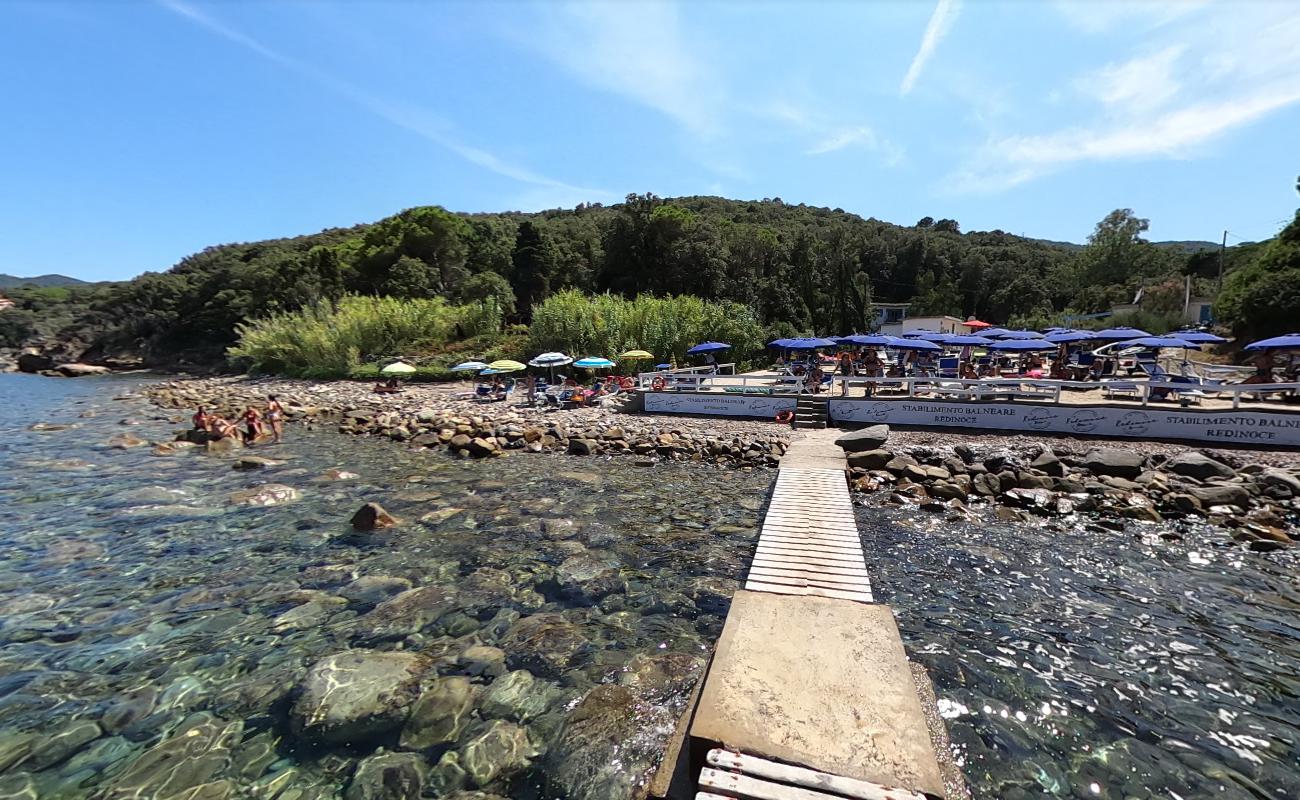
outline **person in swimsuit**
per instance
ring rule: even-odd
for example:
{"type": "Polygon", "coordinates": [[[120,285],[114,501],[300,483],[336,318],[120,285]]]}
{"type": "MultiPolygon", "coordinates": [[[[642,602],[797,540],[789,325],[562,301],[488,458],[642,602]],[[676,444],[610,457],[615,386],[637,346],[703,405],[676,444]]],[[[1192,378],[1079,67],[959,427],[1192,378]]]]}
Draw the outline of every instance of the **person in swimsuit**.
{"type": "Polygon", "coordinates": [[[268,401],[267,412],[265,418],[271,429],[274,435],[274,442],[278,443],[282,442],[284,409],[278,399],[275,395],[268,395],[268,401]]]}
{"type": "Polygon", "coordinates": [[[219,439],[230,437],[238,437],[238,429],[235,424],[219,416],[213,415],[211,418],[211,432],[219,439]]]}
{"type": "Polygon", "coordinates": [[[261,414],[256,408],[248,407],[242,416],[244,422],[246,426],[246,432],[245,436],[246,442],[252,444],[263,431],[263,426],[261,414]]]}
{"type": "Polygon", "coordinates": [[[197,431],[212,432],[212,425],[214,417],[208,414],[203,406],[199,406],[196,412],[192,417],[193,429],[197,431]]]}

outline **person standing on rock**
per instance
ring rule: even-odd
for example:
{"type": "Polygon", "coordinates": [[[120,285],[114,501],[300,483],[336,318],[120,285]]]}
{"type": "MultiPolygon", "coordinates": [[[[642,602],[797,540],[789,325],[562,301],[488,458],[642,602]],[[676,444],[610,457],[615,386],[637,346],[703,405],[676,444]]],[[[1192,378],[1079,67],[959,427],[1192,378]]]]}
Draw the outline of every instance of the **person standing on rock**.
{"type": "Polygon", "coordinates": [[[246,426],[246,433],[245,437],[246,443],[253,444],[263,431],[263,426],[261,414],[256,408],[249,406],[243,414],[243,420],[246,426]]]}
{"type": "Polygon", "coordinates": [[[266,421],[270,426],[274,436],[274,443],[282,443],[284,409],[275,395],[269,395],[266,417],[266,421]]]}

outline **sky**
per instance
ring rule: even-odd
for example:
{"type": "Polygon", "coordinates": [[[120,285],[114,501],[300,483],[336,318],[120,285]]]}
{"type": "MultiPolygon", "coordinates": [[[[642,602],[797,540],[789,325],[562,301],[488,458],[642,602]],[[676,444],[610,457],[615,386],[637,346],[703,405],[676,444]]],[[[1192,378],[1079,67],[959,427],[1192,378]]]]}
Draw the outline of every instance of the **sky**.
{"type": "Polygon", "coordinates": [[[0,0],[0,272],[23,275],[56,272],[99,281],[161,270],[209,245],[299,234],[372,221],[412,206],[436,204],[458,211],[532,210],[619,201],[630,192],[763,199],[832,207],[908,226],[924,216],[956,219],[964,230],[1002,230],[1041,238],[1081,242],[1112,208],[1130,208],[1150,221],[1153,240],[1259,240],[1275,234],[1300,204],[1295,189],[1300,157],[1300,3],[970,2],[850,2],[538,3],[131,0],[0,0]]]}

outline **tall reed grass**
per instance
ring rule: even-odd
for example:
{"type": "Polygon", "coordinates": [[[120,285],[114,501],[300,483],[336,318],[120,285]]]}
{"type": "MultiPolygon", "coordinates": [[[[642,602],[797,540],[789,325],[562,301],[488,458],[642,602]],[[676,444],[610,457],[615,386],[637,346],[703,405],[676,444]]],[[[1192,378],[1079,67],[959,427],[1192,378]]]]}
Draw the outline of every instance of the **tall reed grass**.
{"type": "Polygon", "coordinates": [[[729,356],[741,361],[757,353],[764,345],[764,330],[752,308],[735,302],[709,302],[693,296],[659,297],[644,295],[631,299],[609,294],[589,296],[574,290],[556,293],[534,307],[530,332],[533,348],[537,351],[560,350],[575,356],[613,356],[630,349],[645,349],[660,359],[684,361],[688,347],[707,340],[722,341],[734,346],[729,356]]]}
{"type": "Polygon", "coordinates": [[[335,377],[349,374],[358,364],[385,357],[410,355],[438,347],[454,339],[498,331],[502,320],[499,311],[484,305],[452,306],[442,299],[404,299],[347,295],[335,303],[324,301],[297,311],[238,324],[239,342],[227,352],[231,358],[244,361],[252,371],[265,371],[299,377],[335,377]]]}

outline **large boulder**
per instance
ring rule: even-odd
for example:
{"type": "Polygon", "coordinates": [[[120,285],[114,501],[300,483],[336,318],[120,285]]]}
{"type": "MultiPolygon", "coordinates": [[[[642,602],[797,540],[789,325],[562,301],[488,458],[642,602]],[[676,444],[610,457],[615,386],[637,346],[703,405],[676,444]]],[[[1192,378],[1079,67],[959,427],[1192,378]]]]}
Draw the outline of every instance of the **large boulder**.
{"type": "Polygon", "coordinates": [[[424,664],[420,656],[405,652],[381,652],[357,650],[340,653],[324,658],[313,665],[300,685],[300,693],[290,712],[290,727],[296,735],[313,742],[334,745],[358,744],[372,737],[385,734],[401,726],[405,721],[416,698],[418,683],[424,664]]]}
{"type": "Polygon", "coordinates": [[[1055,454],[1049,449],[1045,449],[1029,466],[1051,476],[1058,477],[1063,477],[1066,473],[1065,466],[1055,454]]]}
{"type": "Polygon", "coordinates": [[[29,373],[37,373],[51,369],[54,365],[53,359],[48,356],[34,352],[24,352],[17,357],[16,366],[20,372],[29,373]]]}
{"type": "Polygon", "coordinates": [[[889,426],[884,424],[878,424],[845,434],[835,440],[835,444],[847,452],[854,453],[881,449],[887,440],[890,432],[889,426]]]}
{"type": "Polygon", "coordinates": [[[1226,464],[1209,457],[1202,453],[1195,451],[1188,451],[1174,457],[1165,463],[1163,468],[1167,471],[1172,473],[1202,480],[1214,477],[1230,478],[1237,474],[1235,470],[1226,464]]]}
{"type": "Polygon", "coordinates": [[[466,676],[451,676],[437,679],[432,686],[420,695],[401,733],[400,744],[405,749],[427,749],[441,744],[454,743],[469,723],[474,706],[477,689],[466,676]]]}
{"type": "Polygon", "coordinates": [[[1300,478],[1283,470],[1275,468],[1268,468],[1259,474],[1257,480],[1261,485],[1279,492],[1284,498],[1293,497],[1300,497],[1300,478]]]}
{"type": "Polygon", "coordinates": [[[1246,488],[1238,484],[1212,484],[1204,486],[1191,486],[1185,487],[1186,493],[1194,497],[1205,507],[1220,505],[1236,506],[1244,509],[1248,507],[1250,502],[1250,495],[1246,488]]]}
{"type": "Polygon", "coordinates": [[[100,375],[109,373],[110,371],[107,367],[91,365],[79,363],[67,363],[57,365],[53,368],[55,372],[67,377],[80,377],[92,375],[100,375]]]}
{"type": "Polygon", "coordinates": [[[1144,460],[1140,453],[1116,448],[1097,448],[1086,454],[1080,462],[1080,466],[1097,475],[1105,475],[1131,480],[1136,478],[1141,474],[1144,460]]]}
{"type": "Polygon", "coordinates": [[[428,772],[426,761],[416,753],[390,753],[373,755],[360,761],[344,794],[345,800],[418,800],[428,772]]]}
{"type": "Polygon", "coordinates": [[[863,451],[851,452],[847,457],[847,462],[849,467],[871,470],[883,469],[894,457],[890,451],[883,449],[872,449],[863,451]]]}

